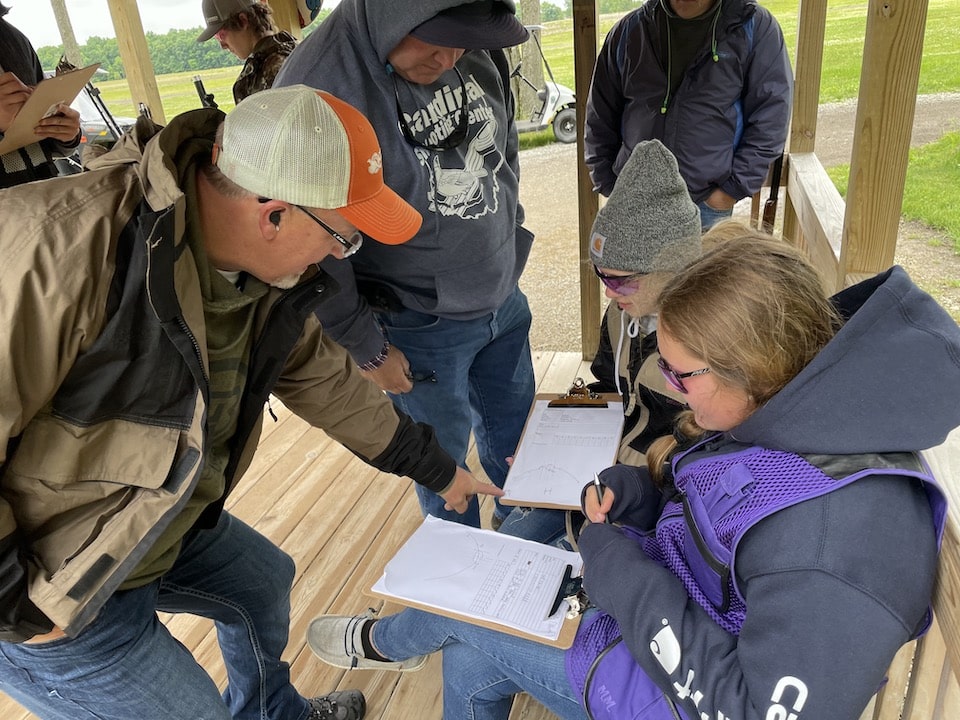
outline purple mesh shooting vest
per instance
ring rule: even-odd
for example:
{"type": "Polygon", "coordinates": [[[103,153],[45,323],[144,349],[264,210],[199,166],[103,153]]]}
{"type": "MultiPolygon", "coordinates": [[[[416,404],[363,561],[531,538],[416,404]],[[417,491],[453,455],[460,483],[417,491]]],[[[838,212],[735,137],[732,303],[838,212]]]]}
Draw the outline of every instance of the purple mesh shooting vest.
{"type": "MultiPolygon", "coordinates": [[[[738,636],[746,615],[746,604],[736,585],[735,558],[738,542],[753,525],[781,509],[839,489],[865,476],[887,474],[919,478],[923,482],[932,508],[939,543],[946,520],[946,499],[926,467],[921,471],[892,467],[862,470],[837,480],[803,458],[791,453],[753,447],[733,453],[711,456],[689,462],[674,477],[681,499],[666,504],[653,535],[645,536],[627,527],[624,531],[635,538],[649,557],[670,570],[682,581],[688,593],[723,629],[738,636]]],[[[566,655],[567,674],[573,688],[578,691],[591,718],[631,718],[646,720],[688,719],[638,665],[622,641],[619,626],[613,618],[601,612],[580,629],[573,645],[566,655]]],[[[680,663],[680,647],[668,624],[652,640],[650,650],[669,676],[680,663]]],[[[674,469],[683,456],[700,448],[700,444],[674,459],[674,469]]],[[[678,697],[685,698],[684,687],[674,686],[678,697]]]]}

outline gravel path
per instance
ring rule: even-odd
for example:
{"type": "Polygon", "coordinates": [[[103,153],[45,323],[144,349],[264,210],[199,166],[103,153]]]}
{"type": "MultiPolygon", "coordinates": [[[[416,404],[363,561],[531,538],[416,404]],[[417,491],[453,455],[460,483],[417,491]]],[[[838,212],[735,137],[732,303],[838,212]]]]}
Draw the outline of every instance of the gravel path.
{"type": "MultiPolygon", "coordinates": [[[[520,283],[530,302],[533,315],[531,343],[534,350],[576,351],[580,348],[577,224],[576,145],[555,144],[521,152],[521,199],[526,211],[527,225],[537,236],[529,262],[520,283]]],[[[895,261],[904,266],[921,286],[933,295],[960,321],[960,257],[952,249],[950,240],[920,223],[901,223],[895,261]]],[[[855,101],[822,105],[818,115],[817,153],[826,168],[849,161],[856,110],[855,101]]],[[[914,146],[936,141],[946,132],[960,130],[960,93],[922,96],[918,98],[912,140],[914,146]]],[[[737,206],[737,213],[749,213],[747,201],[737,206]]],[[[949,188],[949,192],[960,196],[958,188],[949,188]]]]}

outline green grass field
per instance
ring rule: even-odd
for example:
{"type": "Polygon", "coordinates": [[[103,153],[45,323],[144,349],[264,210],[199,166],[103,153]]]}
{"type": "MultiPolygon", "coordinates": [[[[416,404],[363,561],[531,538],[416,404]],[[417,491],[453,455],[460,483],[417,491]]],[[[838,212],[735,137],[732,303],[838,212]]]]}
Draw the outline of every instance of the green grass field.
{"type": "MultiPolygon", "coordinates": [[[[912,152],[904,198],[904,215],[944,230],[953,238],[956,250],[960,253],[960,203],[949,201],[957,192],[944,193],[943,188],[960,188],[960,140],[955,134],[933,147],[912,152]]],[[[864,0],[831,0],[828,7],[821,87],[821,103],[854,99],[858,92],[868,2],[864,0]]],[[[956,22],[956,0],[929,0],[918,94],[960,91],[960,23],[956,22]]],[[[542,46],[558,83],[573,87],[572,20],[546,23],[542,36],[542,46]]],[[[194,71],[158,76],[157,80],[166,118],[201,105],[193,85],[194,71]]],[[[202,76],[207,92],[212,92],[221,108],[227,112],[234,106],[231,88],[240,68],[239,66],[203,71],[202,76]]],[[[792,59],[795,51],[799,0],[763,0],[763,4],[777,17],[784,31],[785,41],[792,59]]],[[[133,117],[136,113],[125,80],[98,83],[103,98],[116,115],[133,117]]],[[[552,131],[521,135],[521,149],[553,142],[552,131]]],[[[599,23],[600,43],[619,16],[603,15],[599,23]]],[[[831,175],[843,191],[848,170],[841,167],[832,170],[831,175]]]]}

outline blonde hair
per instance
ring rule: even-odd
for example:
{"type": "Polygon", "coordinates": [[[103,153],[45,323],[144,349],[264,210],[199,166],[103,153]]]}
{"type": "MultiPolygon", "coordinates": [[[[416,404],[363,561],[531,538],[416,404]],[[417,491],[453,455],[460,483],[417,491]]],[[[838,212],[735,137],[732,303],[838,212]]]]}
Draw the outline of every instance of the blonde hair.
{"type": "MultiPolygon", "coordinates": [[[[659,325],[690,354],[705,361],[714,377],[722,384],[745,392],[757,407],[765,403],[797,375],[835,335],[843,321],[827,297],[819,274],[796,248],[737,222],[724,222],[704,236],[705,245],[713,248],[670,279],[658,298],[659,325]]],[[[678,442],[673,438],[657,440],[648,452],[651,471],[657,474],[678,442]]],[[[690,439],[704,433],[693,423],[692,413],[679,418],[677,434],[690,439]]]]}

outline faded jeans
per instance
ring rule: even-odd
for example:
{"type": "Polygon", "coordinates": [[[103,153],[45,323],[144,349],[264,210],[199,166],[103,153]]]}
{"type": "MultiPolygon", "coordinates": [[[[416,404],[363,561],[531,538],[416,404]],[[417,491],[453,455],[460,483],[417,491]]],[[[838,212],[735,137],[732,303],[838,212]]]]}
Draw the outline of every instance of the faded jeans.
{"type": "Polygon", "coordinates": [[[140,588],[114,593],[94,621],[75,638],[63,638],[40,644],[0,643],[0,689],[41,717],[68,720],[229,720],[303,720],[310,711],[306,701],[290,684],[288,664],[279,658],[288,641],[291,588],[295,569],[293,560],[268,539],[224,512],[216,528],[190,532],[174,566],[162,579],[140,588]],[[229,680],[224,695],[190,653],[158,619],[156,611],[185,612],[213,619],[229,680]]]}
{"type": "MultiPolygon", "coordinates": [[[[409,362],[415,385],[411,393],[390,396],[397,407],[416,421],[432,425],[442,448],[462,467],[466,468],[466,457],[471,429],[475,435],[481,464],[491,481],[499,487],[503,486],[508,468],[505,458],[514,454],[533,399],[535,385],[528,337],[531,317],[527,299],[518,287],[496,311],[475,320],[449,320],[407,309],[378,314],[389,341],[403,352],[409,362]]],[[[444,501],[440,496],[418,485],[416,489],[423,513],[479,527],[479,503],[473,498],[464,515],[443,509],[444,501]]],[[[495,513],[502,518],[509,511],[498,504],[495,513]]]]}
{"type": "Polygon", "coordinates": [[[443,649],[443,717],[452,720],[507,720],[515,693],[527,692],[564,720],[583,720],[587,717],[565,673],[565,650],[450,618],[412,609],[406,609],[401,612],[378,620],[372,631],[373,644],[385,656],[396,661],[443,649]]]}

